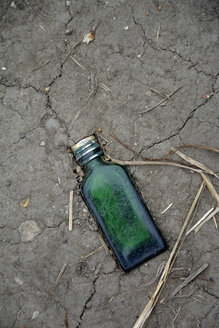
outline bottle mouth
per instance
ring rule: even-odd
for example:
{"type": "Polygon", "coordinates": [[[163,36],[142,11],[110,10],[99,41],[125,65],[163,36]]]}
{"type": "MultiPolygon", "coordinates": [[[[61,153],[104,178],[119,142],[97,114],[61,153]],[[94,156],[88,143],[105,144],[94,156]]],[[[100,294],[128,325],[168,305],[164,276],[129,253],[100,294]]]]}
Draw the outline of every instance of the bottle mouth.
{"type": "Polygon", "coordinates": [[[85,138],[74,144],[71,148],[73,152],[77,162],[81,167],[93,159],[103,154],[103,151],[95,136],[93,135],[92,135],[85,138]]]}

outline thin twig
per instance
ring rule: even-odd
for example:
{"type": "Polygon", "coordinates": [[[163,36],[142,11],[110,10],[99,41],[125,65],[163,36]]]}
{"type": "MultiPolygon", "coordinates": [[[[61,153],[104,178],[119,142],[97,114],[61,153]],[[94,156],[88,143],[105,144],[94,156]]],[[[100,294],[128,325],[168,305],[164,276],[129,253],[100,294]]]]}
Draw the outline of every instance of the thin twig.
{"type": "Polygon", "coordinates": [[[219,179],[219,177],[209,168],[205,165],[190,157],[185,154],[184,154],[178,150],[174,150],[173,148],[175,154],[176,154],[181,158],[185,160],[187,162],[194,166],[198,167],[206,172],[209,172],[207,173],[215,176],[215,177],[219,179]]]}
{"type": "Polygon", "coordinates": [[[73,208],[73,191],[74,190],[70,191],[69,202],[69,231],[72,231],[72,224],[73,208]]]}
{"type": "Polygon", "coordinates": [[[181,309],[181,307],[178,308],[180,309],[178,309],[176,314],[175,315],[173,319],[173,321],[174,323],[176,319],[179,314],[179,313],[181,309]]]}
{"type": "Polygon", "coordinates": [[[181,86],[179,87],[168,95],[167,96],[168,100],[170,98],[183,87],[181,86]]]}
{"type": "Polygon", "coordinates": [[[168,98],[166,98],[164,99],[159,102],[154,106],[144,111],[140,112],[139,113],[139,114],[143,114],[148,112],[151,111],[156,108],[160,105],[167,101],[168,98]]]}
{"type": "Polygon", "coordinates": [[[174,263],[180,249],[181,249],[183,242],[185,238],[185,234],[187,230],[189,228],[192,221],[193,217],[192,215],[198,203],[201,194],[205,184],[203,181],[197,193],[183,225],[173,249],[170,254],[169,257],[157,286],[157,287],[151,298],[145,307],[143,311],[134,325],[133,328],[143,328],[143,327],[148,319],[154,308],[164,287],[171,269],[174,263]]]}
{"type": "Polygon", "coordinates": [[[154,106],[153,107],[141,112],[138,113],[141,114],[142,114],[150,111],[156,108],[163,103],[168,100],[178,91],[183,87],[181,86],[179,87],[171,93],[170,94],[166,96],[166,98],[161,101],[154,106]]]}
{"type": "Polygon", "coordinates": [[[51,60],[46,61],[45,63],[38,67],[32,70],[32,72],[34,72],[46,66],[51,60]]]}
{"type": "Polygon", "coordinates": [[[188,166],[172,162],[164,161],[156,161],[151,160],[139,161],[124,161],[111,158],[109,155],[107,155],[113,163],[120,164],[118,165],[124,166],[122,165],[129,166],[127,165],[133,166],[133,165],[137,166],[152,165],[157,165],[172,166],[181,168],[185,169],[199,173],[203,172],[201,171],[203,170],[193,168],[193,167],[188,166]]]}
{"type": "Polygon", "coordinates": [[[152,91],[163,97],[168,98],[168,96],[164,93],[161,91],[155,89],[147,85],[146,87],[152,91]]]}
{"type": "Polygon", "coordinates": [[[77,41],[79,42],[76,42],[67,54],[62,63],[61,64],[61,68],[63,66],[66,61],[73,51],[81,42],[81,40],[77,41]]]}
{"type": "Polygon", "coordinates": [[[101,148],[103,151],[104,155],[106,155],[105,152],[105,148],[102,141],[100,137],[100,135],[97,130],[95,133],[95,135],[97,139],[99,144],[100,144],[101,148]]]}
{"type": "Polygon", "coordinates": [[[209,178],[210,177],[208,177],[202,172],[201,171],[201,175],[204,181],[205,181],[208,188],[212,196],[215,200],[217,204],[218,208],[219,206],[219,196],[209,178]]]}
{"type": "Polygon", "coordinates": [[[193,299],[198,302],[204,304],[206,303],[202,301],[193,296],[192,295],[192,299],[193,299]]]}
{"type": "Polygon", "coordinates": [[[57,286],[65,270],[67,266],[67,263],[65,263],[62,267],[60,271],[56,280],[55,285],[57,286]]]}
{"type": "Polygon", "coordinates": [[[93,73],[91,72],[90,76],[91,86],[91,90],[83,105],[83,107],[89,102],[90,98],[92,98],[96,95],[98,88],[97,80],[93,73]]]}
{"type": "Polygon", "coordinates": [[[122,107],[128,103],[128,100],[125,100],[124,102],[120,104],[116,107],[114,108],[117,109],[117,110],[122,107]]]}
{"type": "Polygon", "coordinates": [[[207,263],[203,265],[202,266],[183,281],[169,296],[171,298],[175,296],[178,292],[186,286],[193,280],[208,267],[208,264],[207,263]]]}
{"type": "Polygon", "coordinates": [[[153,159],[144,157],[140,154],[138,153],[134,150],[128,145],[120,140],[117,136],[114,135],[116,134],[110,133],[111,136],[125,148],[132,152],[135,156],[135,157],[139,157],[143,160],[156,160],[158,159],[153,159]]]}
{"type": "Polygon", "coordinates": [[[98,84],[98,86],[106,92],[110,93],[113,91],[108,87],[104,84],[104,83],[99,81],[98,84]]]}
{"type": "Polygon", "coordinates": [[[144,160],[144,157],[140,154],[134,150],[128,145],[124,143],[116,136],[112,133],[110,133],[110,137],[111,136],[124,147],[133,153],[135,156],[139,157],[144,160]]]}
{"type": "Polygon", "coordinates": [[[99,137],[104,140],[107,144],[111,142],[109,141],[101,134],[99,134],[99,137]]]}
{"type": "Polygon", "coordinates": [[[205,220],[206,216],[207,218],[208,216],[214,209],[214,207],[213,207],[208,211],[207,211],[201,219],[195,224],[193,226],[190,230],[187,231],[186,235],[190,234],[192,231],[196,229],[196,227],[198,227],[200,223],[204,220],[205,220]]]}
{"type": "Polygon", "coordinates": [[[68,319],[67,310],[65,313],[65,328],[69,328],[68,319]]]}
{"type": "Polygon", "coordinates": [[[78,62],[73,56],[70,56],[70,59],[83,70],[85,71],[86,69],[83,65],[78,62]]]}
{"type": "Polygon", "coordinates": [[[104,245],[101,245],[99,248],[93,251],[85,256],[84,255],[81,261],[83,261],[94,254],[98,252],[104,248],[104,245]]]}
{"type": "Polygon", "coordinates": [[[33,6],[28,0],[26,0],[27,3],[32,9],[35,13],[37,15],[43,20],[45,20],[44,16],[43,18],[42,16],[33,6]]]}
{"type": "Polygon", "coordinates": [[[188,298],[192,296],[192,295],[196,290],[197,289],[193,289],[191,292],[185,295],[176,295],[175,298],[188,298]]]}
{"type": "Polygon", "coordinates": [[[109,250],[106,243],[105,242],[101,236],[99,235],[98,237],[100,241],[104,248],[104,250],[107,256],[109,254],[109,250]]]}

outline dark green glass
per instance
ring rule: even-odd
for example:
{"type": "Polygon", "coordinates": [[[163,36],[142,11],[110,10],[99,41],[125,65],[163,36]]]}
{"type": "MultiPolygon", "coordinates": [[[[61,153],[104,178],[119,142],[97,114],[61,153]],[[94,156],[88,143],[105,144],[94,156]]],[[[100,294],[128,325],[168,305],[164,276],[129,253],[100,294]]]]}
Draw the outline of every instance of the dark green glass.
{"type": "Polygon", "coordinates": [[[154,223],[150,214],[131,179],[124,168],[120,166],[104,160],[102,156],[103,153],[99,145],[93,136],[85,139],[73,146],[73,150],[78,163],[83,166],[85,173],[81,188],[83,197],[88,207],[99,224],[103,233],[114,253],[120,265],[124,271],[129,271],[137,265],[165,250],[165,243],[157,228],[154,223]]]}

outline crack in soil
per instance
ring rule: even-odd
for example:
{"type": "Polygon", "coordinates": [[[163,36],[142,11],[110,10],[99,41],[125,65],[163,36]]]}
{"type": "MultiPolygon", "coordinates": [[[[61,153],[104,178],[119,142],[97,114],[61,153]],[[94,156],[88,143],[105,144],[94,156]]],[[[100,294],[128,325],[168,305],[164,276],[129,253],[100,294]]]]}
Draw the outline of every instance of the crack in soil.
{"type": "MultiPolygon", "coordinates": [[[[217,74],[215,75],[208,73],[201,69],[199,69],[195,66],[199,65],[199,63],[194,63],[191,58],[187,59],[175,49],[173,48],[164,48],[155,46],[150,42],[147,43],[153,50],[158,51],[167,51],[173,54],[174,54],[178,55],[179,59],[180,57],[182,61],[190,63],[190,67],[187,68],[193,68],[197,73],[201,73],[205,75],[205,76],[209,76],[213,78],[217,77],[219,75],[217,74]]],[[[135,17],[133,8],[130,4],[129,7],[131,8],[132,14],[132,18],[135,25],[139,26],[143,34],[144,41],[143,46],[144,51],[143,52],[142,57],[145,53],[145,46],[146,42],[150,40],[151,41],[146,35],[146,32],[141,23],[139,23],[135,17]]],[[[215,9],[214,6],[213,8],[215,9]]]]}
{"type": "Polygon", "coordinates": [[[145,149],[149,149],[151,148],[155,145],[162,143],[172,138],[173,137],[177,136],[183,129],[191,118],[193,118],[194,115],[197,110],[203,106],[208,102],[210,98],[209,98],[202,103],[197,106],[191,111],[182,125],[178,128],[176,132],[175,132],[169,136],[165,138],[160,140],[153,143],[145,149]]]}
{"type": "Polygon", "coordinates": [[[93,286],[93,290],[90,295],[86,301],[84,306],[80,315],[80,322],[77,326],[76,328],[79,328],[81,325],[83,318],[83,317],[85,313],[88,308],[87,309],[87,304],[91,301],[96,292],[96,281],[98,280],[99,276],[98,276],[94,277],[94,278],[92,282],[93,286]]]}

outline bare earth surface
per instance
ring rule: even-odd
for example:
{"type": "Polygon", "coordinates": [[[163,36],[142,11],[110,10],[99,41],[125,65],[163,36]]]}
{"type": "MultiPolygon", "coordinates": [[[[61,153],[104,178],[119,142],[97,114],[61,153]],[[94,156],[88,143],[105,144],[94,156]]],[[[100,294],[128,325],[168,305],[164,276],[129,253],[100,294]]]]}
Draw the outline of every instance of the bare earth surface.
{"type": "MultiPolygon", "coordinates": [[[[117,266],[111,254],[103,248],[82,262],[82,257],[98,249],[102,244],[96,223],[89,213],[80,195],[76,165],[67,149],[76,141],[99,128],[103,129],[102,135],[109,140],[111,131],[127,144],[146,157],[161,157],[173,147],[183,144],[202,144],[219,147],[218,131],[219,115],[217,109],[219,96],[218,25],[219,6],[217,0],[207,1],[160,1],[161,10],[157,10],[158,2],[154,1],[85,0],[79,1],[48,0],[11,1],[1,0],[0,90],[1,196],[0,238],[1,246],[0,273],[0,327],[15,328],[23,326],[27,328],[66,328],[65,315],[67,311],[69,328],[131,328],[155,289],[156,285],[155,277],[161,264],[166,261],[178,235],[201,181],[200,175],[189,171],[164,166],[132,167],[130,172],[144,195],[155,221],[167,242],[169,250],[127,274],[117,266]],[[70,58],[65,59],[71,48],[97,25],[95,40],[89,44],[81,43],[73,51],[70,58]],[[150,109],[164,98],[148,89],[147,85],[168,95],[182,85],[169,101],[143,114],[138,113],[150,109]],[[68,229],[69,191],[74,189],[73,228],[72,233],[68,229]],[[56,287],[55,282],[64,262],[68,266],[56,287]],[[25,208],[19,204],[28,197],[30,204],[25,208]],[[162,215],[161,212],[171,203],[172,207],[162,215]]],[[[197,234],[192,233],[187,237],[174,265],[175,270],[170,276],[160,299],[167,297],[185,278],[205,263],[209,264],[208,268],[173,299],[158,303],[148,322],[146,327],[211,328],[219,326],[218,298],[218,232],[211,219],[197,234]]],[[[219,173],[218,154],[203,150],[187,149],[183,151],[219,173]]],[[[114,140],[108,147],[108,153],[115,158],[128,160],[133,159],[133,154],[114,140]]],[[[206,189],[203,194],[195,220],[199,218],[216,203],[206,189]]],[[[219,185],[217,178],[211,178],[217,190],[219,185]]]]}

